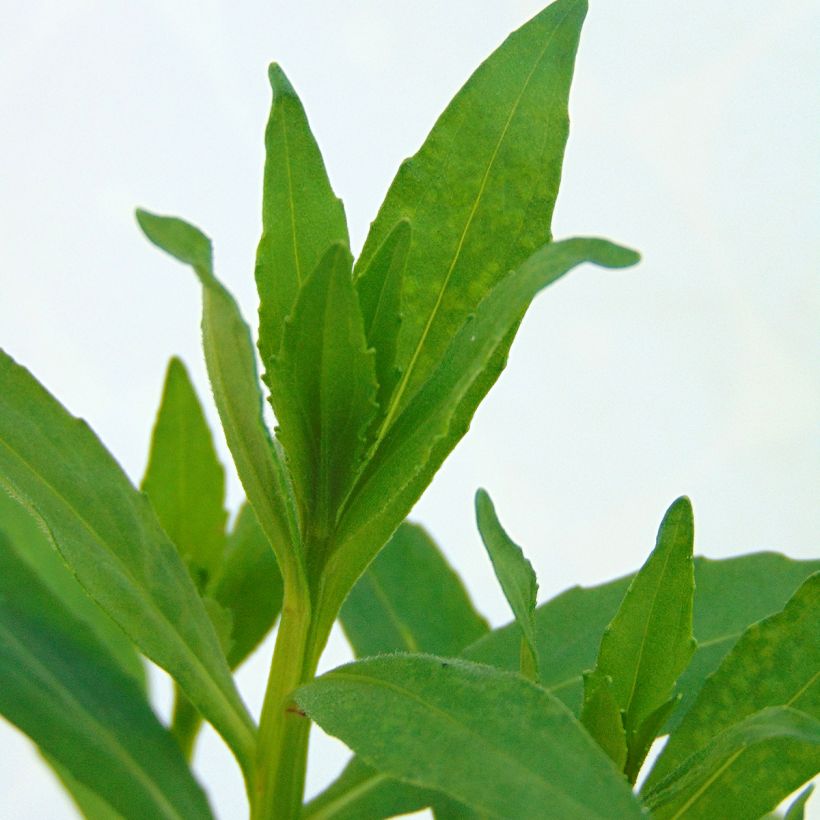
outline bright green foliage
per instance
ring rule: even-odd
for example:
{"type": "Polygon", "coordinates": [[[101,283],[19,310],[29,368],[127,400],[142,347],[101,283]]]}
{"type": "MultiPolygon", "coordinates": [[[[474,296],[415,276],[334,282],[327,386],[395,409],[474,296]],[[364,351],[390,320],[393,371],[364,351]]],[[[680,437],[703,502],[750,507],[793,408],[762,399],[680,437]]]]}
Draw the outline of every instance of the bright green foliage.
{"type": "Polygon", "coordinates": [[[356,662],[326,674],[296,692],[296,701],[324,730],[344,740],[366,762],[391,775],[440,791],[494,817],[539,818],[641,818],[641,811],[625,780],[562,704],[539,687],[517,675],[466,662],[419,655],[394,655],[356,662]]]}
{"type": "Polygon", "coordinates": [[[581,713],[581,721],[583,725],[609,756],[620,770],[624,769],[628,756],[627,741],[620,707],[613,691],[612,679],[597,669],[584,674],[584,700],[581,713]]]}
{"type": "Polygon", "coordinates": [[[357,658],[400,651],[435,653],[444,656],[455,656],[466,646],[488,632],[487,623],[475,610],[461,581],[425,530],[417,525],[404,523],[359,580],[345,603],[340,616],[343,627],[357,658]]]}
{"type": "MultiPolygon", "coordinates": [[[[271,401],[279,421],[278,435],[286,453],[300,507],[309,550],[320,550],[335,528],[336,516],[364,454],[365,434],[377,409],[374,355],[367,348],[363,321],[352,279],[352,258],[345,246],[336,244],[324,255],[299,292],[298,298],[286,325],[280,351],[269,366],[267,377],[271,392],[271,401]]],[[[312,565],[321,566],[321,556],[308,558],[312,565]]]]}
{"type": "Polygon", "coordinates": [[[804,820],[804,811],[807,803],[814,791],[814,785],[812,784],[805,789],[796,797],[787,810],[784,820],[804,820]]]}
{"type": "Polygon", "coordinates": [[[235,687],[208,614],[181,559],[163,531],[147,499],[139,494],[87,425],[69,414],[25,369],[0,352],[0,455],[0,478],[45,526],[59,551],[84,588],[150,659],[168,671],[197,707],[227,740],[242,765],[247,767],[253,743],[253,725],[235,687]]]}
{"type": "Polygon", "coordinates": [[[645,802],[656,820],[670,820],[684,817],[688,820],[712,820],[716,818],[733,818],[755,820],[773,809],[786,797],[820,770],[820,721],[798,710],[787,707],[771,707],[754,713],[716,735],[707,746],[688,759],[645,797],[645,802]]]}
{"type": "Polygon", "coordinates": [[[616,615],[604,632],[595,669],[597,673],[610,678],[612,694],[622,714],[628,752],[626,771],[633,783],[654,735],[645,729],[646,722],[659,730],[657,710],[668,711],[668,704],[675,683],[688,664],[695,648],[692,631],[692,621],[694,586],[693,557],[694,526],[690,501],[684,497],[674,502],[665,515],[659,531],[656,546],[646,563],[632,581],[616,615]]]}
{"type": "Polygon", "coordinates": [[[657,783],[724,729],[767,707],[784,706],[792,707],[820,720],[820,573],[814,573],[798,590],[782,611],[748,628],[717,670],[707,679],[697,699],[680,724],[674,731],[647,780],[647,788],[657,783]]]}
{"type": "Polygon", "coordinates": [[[41,584],[28,566],[18,556],[4,533],[0,535],[0,712],[33,739],[50,759],[66,769],[70,776],[126,818],[140,820],[147,817],[180,820],[212,817],[205,797],[193,779],[173,739],[155,718],[138,684],[111,659],[92,631],[41,584]]]}
{"type": "Polygon", "coordinates": [[[538,586],[535,572],[519,546],[509,538],[498,519],[492,502],[485,490],[479,490],[476,495],[475,502],[478,527],[484,544],[491,559],[496,576],[509,603],[522,634],[521,671],[527,677],[537,680],[539,667],[535,617],[538,586]]]}
{"type": "Polygon", "coordinates": [[[199,589],[204,590],[220,565],[224,546],[224,529],[227,517],[224,507],[224,476],[203,411],[184,365],[178,358],[172,358],[167,371],[162,400],[152,436],[149,462],[142,484],[163,527],[183,557],[199,589]]]}
{"type": "Polygon", "coordinates": [[[272,92],[272,105],[265,135],[266,160],[265,165],[262,210],[263,233],[257,250],[256,279],[260,298],[259,347],[265,368],[269,367],[271,357],[277,353],[281,343],[285,319],[289,316],[301,287],[330,246],[335,243],[349,244],[343,205],[332,191],[319,149],[311,132],[302,104],[281,68],[274,62],[268,71],[272,92]]]}

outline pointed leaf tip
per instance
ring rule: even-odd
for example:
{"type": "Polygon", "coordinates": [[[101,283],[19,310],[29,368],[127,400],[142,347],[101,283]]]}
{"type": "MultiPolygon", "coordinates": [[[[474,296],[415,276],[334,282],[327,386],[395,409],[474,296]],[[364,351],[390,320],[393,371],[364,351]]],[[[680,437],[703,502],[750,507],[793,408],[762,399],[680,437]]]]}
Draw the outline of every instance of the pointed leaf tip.
{"type": "Polygon", "coordinates": [[[275,97],[282,96],[296,96],[295,91],[286,74],[278,62],[271,62],[268,68],[268,78],[275,97]]]}
{"type": "Polygon", "coordinates": [[[200,229],[177,217],[155,214],[139,208],[135,211],[138,224],[145,235],[152,243],[181,262],[191,265],[200,278],[213,276],[212,247],[210,239],[200,229]]]}

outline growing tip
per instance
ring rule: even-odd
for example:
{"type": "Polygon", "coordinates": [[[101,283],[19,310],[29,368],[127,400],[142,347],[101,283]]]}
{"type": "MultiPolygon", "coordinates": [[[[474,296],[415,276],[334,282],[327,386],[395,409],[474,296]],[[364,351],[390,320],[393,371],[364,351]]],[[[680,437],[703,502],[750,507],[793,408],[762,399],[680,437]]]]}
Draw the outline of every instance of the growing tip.
{"type": "Polygon", "coordinates": [[[277,62],[271,62],[268,68],[268,77],[275,98],[282,96],[296,96],[295,91],[283,69],[277,62]]]}

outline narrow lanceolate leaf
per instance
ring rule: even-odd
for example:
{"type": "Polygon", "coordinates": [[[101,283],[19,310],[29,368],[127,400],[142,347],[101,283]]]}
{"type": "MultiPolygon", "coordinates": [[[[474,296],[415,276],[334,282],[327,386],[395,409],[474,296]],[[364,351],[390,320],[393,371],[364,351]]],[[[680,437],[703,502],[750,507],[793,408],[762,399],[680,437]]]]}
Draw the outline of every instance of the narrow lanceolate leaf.
{"type": "Polygon", "coordinates": [[[404,276],[411,239],[411,225],[406,219],[397,224],[371,259],[368,265],[356,278],[355,284],[363,317],[367,344],[375,353],[376,379],[379,385],[377,402],[382,412],[380,419],[387,407],[400,374],[396,361],[396,351],[401,320],[401,300],[404,276]]]}
{"type": "Polygon", "coordinates": [[[787,707],[771,707],[754,713],[718,734],[706,747],[688,759],[645,796],[645,804],[657,820],[732,818],[755,820],[774,809],[782,800],[816,774],[820,768],[820,721],[804,712],[787,707]]]}
{"type": "Polygon", "coordinates": [[[514,615],[522,635],[521,671],[526,676],[537,680],[539,667],[535,615],[538,586],[535,572],[521,549],[507,534],[497,517],[493,503],[485,490],[478,490],[475,501],[478,527],[484,544],[490,557],[495,573],[514,615]]]}
{"type": "Polygon", "coordinates": [[[235,687],[206,610],[182,560],[161,527],[146,497],[137,492],[109,453],[86,424],[70,415],[25,369],[0,352],[0,482],[42,522],[62,556],[87,592],[150,659],[169,672],[197,707],[224,737],[245,769],[250,765],[254,740],[254,727],[235,687]]]}
{"type": "Polygon", "coordinates": [[[494,818],[640,818],[642,813],[624,778],[563,706],[538,686],[517,675],[466,662],[421,655],[394,655],[356,662],[328,673],[295,693],[298,705],[326,731],[347,743],[365,762],[392,776],[440,791],[494,818]]]}
{"type": "Polygon", "coordinates": [[[277,433],[287,455],[306,530],[310,529],[310,540],[320,543],[332,532],[337,513],[363,456],[365,433],[376,411],[376,386],[373,353],[367,349],[362,316],[351,275],[352,257],[345,246],[337,244],[325,254],[303,286],[286,325],[280,351],[269,366],[268,375],[272,403],[279,425],[277,433]]]}
{"type": "Polygon", "coordinates": [[[481,304],[474,316],[455,336],[435,371],[394,423],[375,451],[357,483],[339,527],[338,545],[329,576],[328,596],[342,600],[352,584],[403,519],[430,481],[445,457],[464,433],[482,395],[473,391],[475,384],[482,381],[487,363],[491,361],[537,292],[583,261],[591,261],[607,267],[623,267],[636,263],[637,253],[598,239],[575,239],[546,245],[517,270],[506,277],[481,304]]]}
{"type": "Polygon", "coordinates": [[[176,218],[159,216],[138,210],[138,221],[149,240],[182,262],[191,265],[203,286],[202,332],[207,369],[224,432],[239,476],[251,505],[276,554],[283,574],[297,581],[303,576],[300,533],[290,485],[283,459],[271,439],[262,417],[262,400],[254,350],[249,330],[233,297],[214,276],[210,240],[196,228],[176,218]]]}
{"type": "Polygon", "coordinates": [[[343,206],[333,193],[320,152],[309,126],[302,104],[281,68],[273,63],[268,70],[272,92],[272,105],[265,136],[266,158],[264,176],[262,213],[263,231],[257,252],[256,277],[260,301],[260,322],[259,346],[265,368],[281,343],[285,319],[290,314],[300,287],[332,244],[340,242],[347,246],[348,234],[343,206]]]}
{"type": "Polygon", "coordinates": [[[814,785],[812,784],[802,791],[794,800],[790,805],[785,815],[784,820],[804,820],[805,808],[810,798],[814,791],[814,785]]]}
{"type": "Polygon", "coordinates": [[[820,573],[815,573],[803,584],[783,610],[749,627],[719,667],[705,682],[696,701],[670,738],[647,780],[647,788],[657,783],[697,750],[705,746],[716,734],[763,708],[789,705],[820,720],[820,573]]]}
{"type": "MultiPolygon", "coordinates": [[[[667,727],[677,725],[676,716],[693,702],[708,675],[715,670],[749,625],[781,610],[792,594],[808,576],[820,569],[820,561],[798,561],[773,553],[762,552],[728,559],[715,560],[699,557],[695,559],[694,632],[698,645],[692,660],[679,680],[683,701],[667,722],[667,727]]],[[[541,683],[576,713],[580,714],[583,691],[582,673],[594,666],[603,631],[616,613],[631,580],[630,576],[591,588],[573,587],[542,605],[536,611],[537,632],[542,669],[541,683]]],[[[509,670],[519,669],[520,629],[513,623],[492,632],[465,650],[463,657],[509,670]]]]}
{"type": "Polygon", "coordinates": [[[38,579],[72,616],[86,625],[93,633],[96,639],[120,668],[134,679],[142,690],[146,690],[146,671],[142,660],[127,636],[89,596],[66,565],[44,530],[33,516],[19,503],[13,499],[0,487],[0,529],[7,534],[10,546],[38,579]]]}
{"type": "Polygon", "coordinates": [[[224,547],[224,529],[227,517],[224,507],[224,471],[218,459],[204,413],[184,365],[178,358],[172,358],[167,371],[162,400],[153,432],[148,466],[142,484],[163,527],[183,557],[199,589],[204,590],[220,564],[224,547]]]}
{"type": "Polygon", "coordinates": [[[91,630],[46,589],[14,551],[4,533],[0,532],[0,713],[33,739],[48,757],[68,772],[69,776],[126,819],[163,818],[178,820],[212,817],[204,793],[195,782],[173,739],[156,719],[137,683],[110,658],[91,630]]]}
{"type": "Polygon", "coordinates": [[[668,510],[661,525],[655,548],[644,566],[634,578],[615,617],[604,633],[595,670],[612,680],[612,692],[622,712],[628,750],[627,773],[634,782],[646,751],[643,725],[656,711],[669,701],[676,681],[689,662],[695,647],[692,630],[693,596],[694,592],[693,553],[694,526],[690,501],[685,497],[677,500],[668,510]]]}
{"type": "Polygon", "coordinates": [[[623,770],[627,760],[627,742],[620,707],[612,690],[612,680],[597,669],[584,674],[584,700],[581,715],[581,722],[590,734],[606,752],[620,770],[623,770]]]}
{"type": "Polygon", "coordinates": [[[413,241],[407,263],[412,276],[406,279],[403,298],[404,316],[397,359],[402,373],[387,413],[388,422],[407,405],[415,392],[435,370],[450,341],[485,296],[511,270],[551,239],[550,223],[558,190],[568,127],[567,102],[578,41],[586,9],[585,0],[558,0],[514,33],[479,67],[441,116],[419,152],[402,164],[365,242],[357,269],[364,270],[398,220],[408,219],[413,227],[413,241]]]}
{"type": "Polygon", "coordinates": [[[404,522],[359,580],[347,599],[341,611],[341,623],[357,658],[400,651],[433,653],[444,656],[455,656],[465,647],[488,632],[487,623],[475,610],[460,579],[425,530],[417,525],[404,522]]]}
{"type": "Polygon", "coordinates": [[[225,555],[221,568],[209,587],[208,594],[232,615],[231,647],[228,653],[229,665],[233,668],[239,666],[267,635],[281,609],[283,590],[282,578],[268,540],[261,528],[251,507],[246,504],[241,508],[233,529],[228,537],[225,555]]]}

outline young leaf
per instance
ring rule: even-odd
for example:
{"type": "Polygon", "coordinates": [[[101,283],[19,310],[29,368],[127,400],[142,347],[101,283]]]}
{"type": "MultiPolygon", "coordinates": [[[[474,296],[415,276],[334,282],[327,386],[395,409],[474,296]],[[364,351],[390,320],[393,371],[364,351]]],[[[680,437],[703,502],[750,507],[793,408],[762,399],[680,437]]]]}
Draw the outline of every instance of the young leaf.
{"type": "Polygon", "coordinates": [[[66,563],[89,594],[149,658],[170,673],[191,700],[225,738],[247,773],[254,743],[254,726],[236,689],[209,617],[185,566],[162,529],[147,499],[136,491],[112,457],[86,424],[72,416],[24,369],[0,351],[0,481],[41,521],[66,563]]]}
{"type": "MultiPolygon", "coordinates": [[[[667,723],[667,727],[676,725],[675,717],[692,703],[706,678],[717,668],[748,625],[781,610],[796,588],[810,575],[820,569],[820,561],[797,561],[778,554],[762,552],[728,559],[715,560],[699,557],[695,559],[694,633],[698,644],[693,658],[678,682],[684,700],[667,723]]],[[[542,668],[541,683],[576,713],[580,714],[583,690],[582,672],[594,666],[603,630],[614,616],[634,575],[591,588],[573,587],[536,609],[537,631],[542,668]]],[[[520,630],[515,622],[490,633],[462,652],[464,658],[510,670],[518,669],[520,657],[520,630]]]]}
{"type": "Polygon", "coordinates": [[[386,413],[388,422],[406,407],[415,392],[433,374],[449,343],[488,292],[514,268],[551,239],[550,223],[559,185],[568,128],[567,103],[578,40],[586,11],[585,0],[558,0],[514,33],[478,68],[442,114],[418,154],[402,164],[366,240],[357,268],[364,271],[395,224],[405,218],[413,225],[414,237],[407,264],[413,276],[406,281],[403,301],[404,315],[397,361],[403,372],[386,413]]]}
{"type": "Polygon", "coordinates": [[[454,656],[488,631],[487,623],[475,610],[460,579],[423,528],[415,524],[403,523],[356,584],[341,610],[341,623],[357,658],[402,651],[435,653],[444,656],[454,656]]]}
{"type": "Polygon", "coordinates": [[[689,758],[645,796],[645,804],[657,820],[685,817],[692,820],[711,820],[715,818],[759,818],[775,808],[781,801],[820,770],[820,721],[798,710],[786,707],[771,707],[754,713],[716,735],[706,747],[689,758]]]}
{"type": "Polygon", "coordinates": [[[207,369],[226,439],[248,499],[276,554],[283,575],[294,583],[304,583],[304,568],[298,521],[287,472],[281,455],[271,439],[262,417],[262,399],[251,337],[234,298],[214,276],[210,240],[196,228],[176,218],[160,216],[137,210],[137,218],[140,226],[150,241],[179,260],[192,266],[203,287],[202,333],[207,369]]]}
{"type": "Polygon", "coordinates": [[[178,358],[172,358],[168,367],[162,400],[153,432],[148,466],[142,484],[163,527],[183,557],[199,589],[204,590],[220,564],[224,547],[224,531],[227,515],[224,506],[224,476],[203,411],[184,365],[178,358]]]}
{"type": "Polygon", "coordinates": [[[478,528],[491,560],[496,576],[511,608],[522,635],[521,672],[530,679],[538,680],[539,667],[535,617],[538,586],[535,572],[519,546],[509,538],[498,519],[492,502],[485,490],[478,490],[475,500],[478,528]]]}
{"type": "Polygon", "coordinates": [[[411,241],[411,226],[407,220],[401,220],[388,235],[365,269],[356,278],[355,285],[361,307],[368,347],[375,351],[375,369],[378,386],[377,402],[383,414],[387,407],[400,374],[396,364],[396,350],[401,322],[401,300],[404,273],[411,241]]]}
{"type": "Polygon", "coordinates": [[[651,788],[697,750],[705,746],[716,734],[765,707],[789,706],[820,719],[820,571],[806,580],[782,611],[750,626],[718,668],[705,682],[696,701],[672,735],[646,781],[646,787],[651,788]]]}
{"type": "Polygon", "coordinates": [[[642,813],[625,780],[565,708],[542,689],[518,676],[480,665],[422,655],[394,655],[359,661],[325,674],[294,694],[298,705],[326,731],[347,743],[365,762],[390,775],[439,791],[493,817],[538,818],[640,818],[642,813]]]}
{"type": "Polygon", "coordinates": [[[336,552],[329,561],[327,598],[342,601],[352,584],[403,519],[430,481],[447,454],[466,431],[472,414],[483,395],[474,392],[475,383],[482,383],[486,365],[494,356],[537,292],[583,261],[592,261],[607,267],[622,267],[634,264],[639,257],[633,252],[598,239],[574,239],[547,245],[501,282],[482,303],[472,319],[457,333],[434,373],[391,427],[389,432],[377,448],[357,483],[339,527],[336,552]]]}
{"type": "Polygon", "coordinates": [[[804,820],[805,807],[814,790],[814,784],[811,784],[800,793],[794,800],[789,807],[784,817],[784,820],[804,820]]]}
{"type": "Polygon", "coordinates": [[[597,669],[584,674],[584,700],[580,718],[583,725],[609,756],[621,771],[627,762],[627,742],[620,708],[612,689],[612,680],[597,669]]]}
{"type": "Polygon", "coordinates": [[[267,377],[271,393],[271,401],[279,423],[277,433],[287,455],[305,528],[310,527],[311,547],[319,548],[334,528],[337,513],[363,456],[365,433],[376,411],[376,385],[373,353],[367,349],[362,316],[351,275],[352,257],[344,245],[336,244],[324,255],[300,291],[292,313],[286,324],[280,351],[269,365],[267,377]]]}
{"type": "Polygon", "coordinates": [[[646,743],[636,740],[644,722],[668,701],[676,681],[687,665],[695,648],[692,630],[694,584],[693,555],[694,528],[691,503],[684,497],[674,502],[665,515],[659,531],[656,546],[646,563],[634,578],[615,617],[603,634],[595,671],[612,679],[612,694],[622,711],[628,751],[626,771],[632,782],[636,778],[646,750],[646,743]]]}
{"type": "Polygon", "coordinates": [[[302,104],[281,68],[275,63],[269,67],[269,78],[272,91],[272,104],[265,136],[266,157],[264,174],[262,215],[263,231],[257,251],[256,278],[260,301],[259,347],[263,363],[268,368],[271,357],[277,353],[281,342],[285,319],[290,314],[301,286],[333,243],[349,244],[343,204],[333,193],[320,152],[309,126],[302,104]]]}
{"type": "Polygon", "coordinates": [[[0,531],[0,712],[36,742],[45,754],[124,818],[165,818],[176,820],[212,817],[204,794],[192,777],[173,739],[156,719],[136,682],[112,661],[86,625],[74,617],[39,581],[10,545],[6,535],[0,531]]]}

